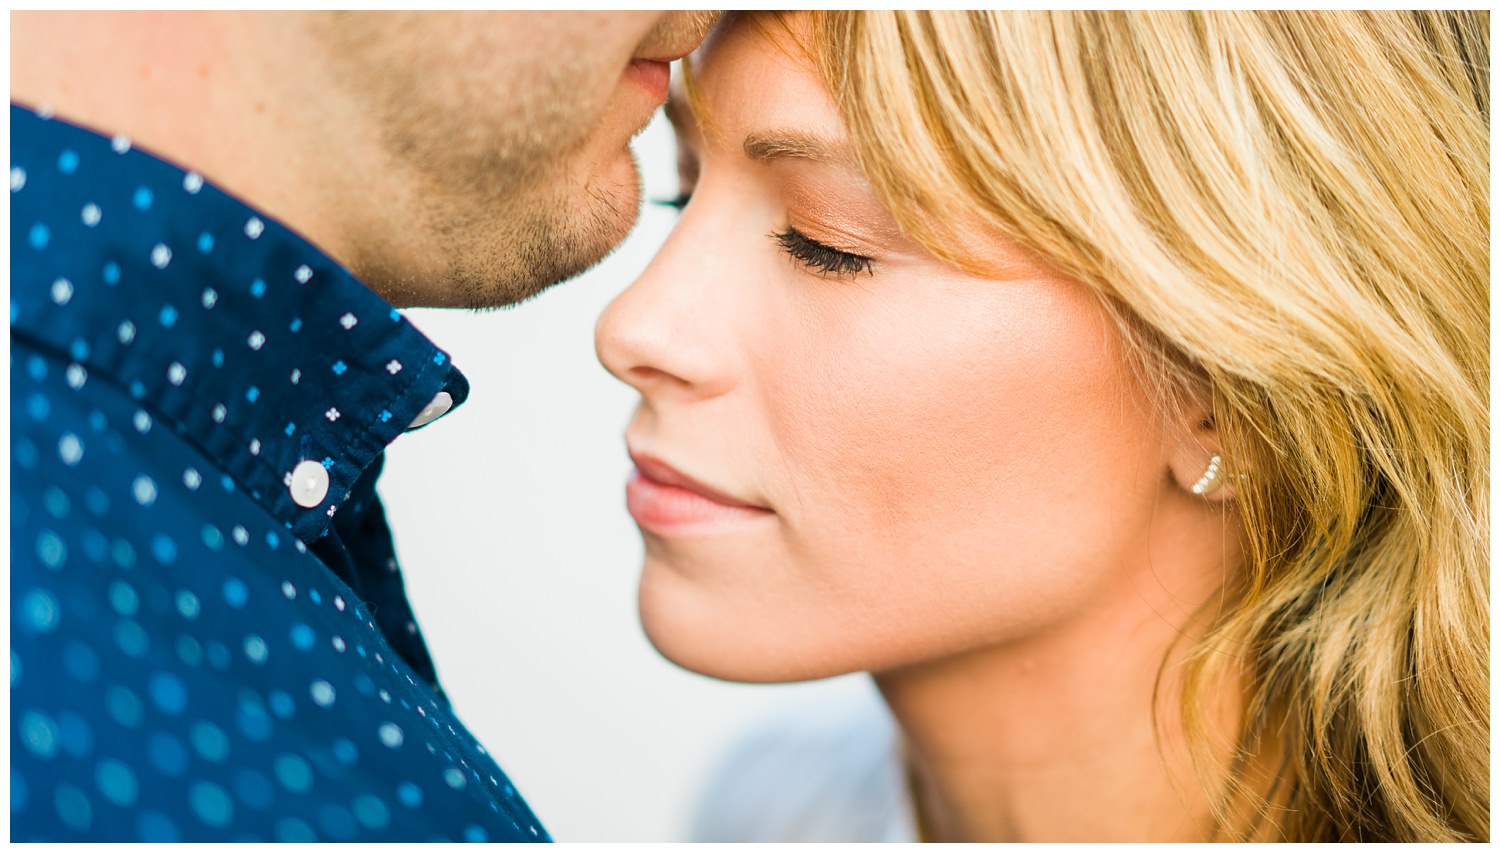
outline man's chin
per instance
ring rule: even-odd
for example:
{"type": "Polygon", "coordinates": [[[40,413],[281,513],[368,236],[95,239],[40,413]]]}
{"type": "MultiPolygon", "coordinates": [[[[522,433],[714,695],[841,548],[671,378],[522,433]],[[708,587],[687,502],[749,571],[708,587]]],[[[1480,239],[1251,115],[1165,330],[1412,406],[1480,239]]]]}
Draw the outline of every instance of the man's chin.
{"type": "Polygon", "coordinates": [[[641,193],[639,174],[633,155],[626,149],[602,170],[546,200],[537,200],[518,231],[508,228],[509,235],[499,240],[493,235],[474,235],[469,252],[456,252],[451,262],[452,292],[461,306],[476,309],[507,307],[527,301],[553,286],[575,278],[602,262],[627,237],[638,217],[641,193]]]}

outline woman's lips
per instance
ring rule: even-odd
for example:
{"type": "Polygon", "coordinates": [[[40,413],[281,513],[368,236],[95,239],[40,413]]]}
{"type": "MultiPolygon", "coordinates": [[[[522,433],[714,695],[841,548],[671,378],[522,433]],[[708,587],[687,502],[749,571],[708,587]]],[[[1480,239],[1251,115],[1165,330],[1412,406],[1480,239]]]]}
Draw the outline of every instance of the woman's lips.
{"type": "Polygon", "coordinates": [[[641,527],[654,533],[667,533],[688,528],[720,523],[733,523],[759,519],[774,515],[770,509],[745,503],[694,481],[664,463],[647,457],[633,457],[637,467],[627,482],[627,508],[641,527]]]}

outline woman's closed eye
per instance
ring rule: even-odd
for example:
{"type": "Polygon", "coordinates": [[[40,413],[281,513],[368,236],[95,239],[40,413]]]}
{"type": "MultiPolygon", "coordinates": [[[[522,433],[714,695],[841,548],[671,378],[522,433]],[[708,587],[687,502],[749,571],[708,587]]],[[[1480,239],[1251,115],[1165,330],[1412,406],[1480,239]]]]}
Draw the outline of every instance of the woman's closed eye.
{"type": "MultiPolygon", "coordinates": [[[[820,276],[838,278],[846,275],[853,277],[863,273],[873,275],[873,258],[833,247],[810,237],[794,227],[789,226],[785,230],[768,235],[777,242],[781,249],[801,267],[820,276]]],[[[681,192],[676,197],[652,199],[652,204],[670,208],[681,213],[693,197],[690,192],[681,192]]]]}
{"type": "Polygon", "coordinates": [[[819,276],[838,278],[845,276],[855,277],[862,273],[873,275],[873,258],[845,251],[829,246],[806,235],[794,227],[789,226],[784,231],[768,234],[801,267],[819,276]]]}

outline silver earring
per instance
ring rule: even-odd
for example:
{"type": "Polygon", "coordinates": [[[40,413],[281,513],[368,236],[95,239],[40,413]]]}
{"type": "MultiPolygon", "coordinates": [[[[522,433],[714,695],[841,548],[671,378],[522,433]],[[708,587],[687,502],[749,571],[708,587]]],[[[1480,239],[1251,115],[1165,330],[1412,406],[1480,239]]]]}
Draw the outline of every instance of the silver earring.
{"type": "Polygon", "coordinates": [[[1190,490],[1194,495],[1206,496],[1222,485],[1223,476],[1220,470],[1222,463],[1222,457],[1218,454],[1212,454],[1210,458],[1207,468],[1202,476],[1191,486],[1190,490]]]}

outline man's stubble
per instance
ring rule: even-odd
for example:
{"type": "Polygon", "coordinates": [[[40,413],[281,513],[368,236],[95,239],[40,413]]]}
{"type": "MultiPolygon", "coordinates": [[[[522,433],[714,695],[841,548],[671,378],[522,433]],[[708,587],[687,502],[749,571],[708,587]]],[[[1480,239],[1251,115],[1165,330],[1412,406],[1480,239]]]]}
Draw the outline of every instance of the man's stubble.
{"type": "Polygon", "coordinates": [[[386,228],[361,228],[348,234],[349,265],[369,286],[401,303],[483,308],[514,305],[581,273],[603,259],[629,232],[639,209],[640,177],[633,158],[621,153],[619,166],[600,175],[583,156],[606,105],[597,99],[610,93],[614,82],[598,80],[600,69],[581,60],[587,45],[568,43],[539,57],[508,57],[501,75],[495,53],[504,49],[480,30],[436,32],[410,19],[404,27],[394,18],[334,14],[323,28],[338,80],[379,129],[381,154],[407,191],[405,208],[366,216],[386,228]],[[419,240],[427,262],[416,266],[387,229],[405,229],[419,240]]]}

